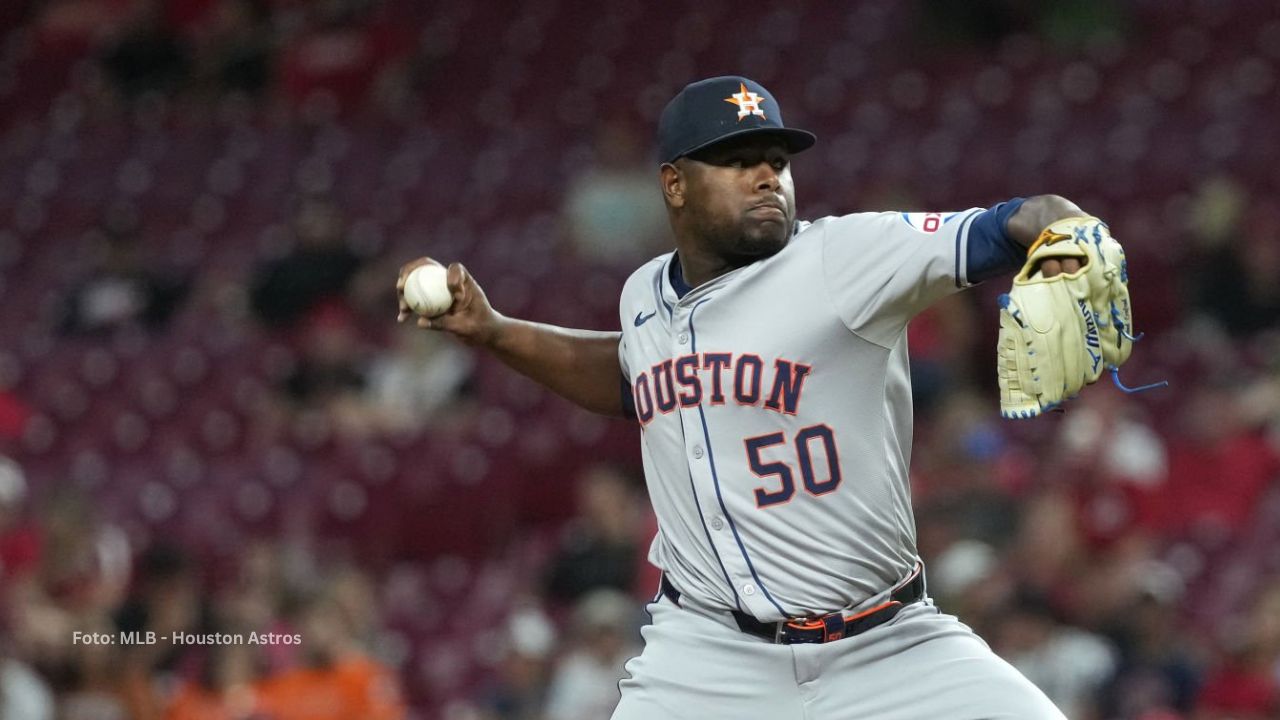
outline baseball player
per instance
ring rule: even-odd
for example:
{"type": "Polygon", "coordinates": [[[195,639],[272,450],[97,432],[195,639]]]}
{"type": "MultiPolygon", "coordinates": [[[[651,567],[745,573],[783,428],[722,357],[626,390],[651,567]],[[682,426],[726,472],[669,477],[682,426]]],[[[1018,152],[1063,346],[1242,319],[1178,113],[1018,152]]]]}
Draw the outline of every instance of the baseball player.
{"type": "MultiPolygon", "coordinates": [[[[1097,377],[1062,359],[1055,345],[1072,333],[1098,340],[1097,321],[1086,327],[1077,295],[1088,292],[1085,269],[1099,263],[1085,246],[1106,227],[1060,196],[1044,195],[956,212],[920,213],[879,212],[798,221],[789,158],[815,144],[814,134],[785,126],[778,102],[764,87],[744,77],[716,77],[688,85],[666,107],[659,122],[659,189],[665,199],[677,249],[643,264],[626,282],[618,308],[622,332],[573,330],[508,318],[490,306],[480,285],[459,263],[448,267],[452,309],[417,325],[455,335],[590,411],[633,419],[639,426],[647,485],[660,524],[649,558],[663,572],[642,654],[628,663],[615,720],[766,720],[1062,718],[1050,701],[961,622],[936,608],[926,593],[908,487],[913,419],[905,329],[909,320],[939,298],[1023,267],[1002,314],[1001,403],[1010,416],[1027,417],[1056,405],[1097,377]]],[[[398,288],[412,269],[432,260],[423,257],[402,267],[398,288]]],[[[1119,311],[1103,330],[1124,332],[1119,311]]],[[[401,293],[400,321],[410,317],[401,293]]]]}

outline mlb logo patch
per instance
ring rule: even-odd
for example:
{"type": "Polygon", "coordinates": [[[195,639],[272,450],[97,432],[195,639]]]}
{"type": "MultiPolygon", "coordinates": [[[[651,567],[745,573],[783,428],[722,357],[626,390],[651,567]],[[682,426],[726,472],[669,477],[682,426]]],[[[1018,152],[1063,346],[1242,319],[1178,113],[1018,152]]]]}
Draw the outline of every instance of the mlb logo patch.
{"type": "Polygon", "coordinates": [[[900,214],[903,221],[917,231],[927,234],[932,234],[937,232],[945,222],[947,222],[955,213],[945,214],[933,212],[928,213],[920,212],[916,212],[910,213],[904,212],[900,214]]]}

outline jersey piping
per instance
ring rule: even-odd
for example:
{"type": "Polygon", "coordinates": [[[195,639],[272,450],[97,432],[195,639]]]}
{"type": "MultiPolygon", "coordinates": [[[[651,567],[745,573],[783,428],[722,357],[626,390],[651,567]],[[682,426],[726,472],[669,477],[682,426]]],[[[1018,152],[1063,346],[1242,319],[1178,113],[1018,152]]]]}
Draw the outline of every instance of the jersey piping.
{"type": "Polygon", "coordinates": [[[955,245],[955,284],[958,289],[966,286],[967,282],[966,252],[964,250],[964,245],[969,226],[973,220],[980,212],[973,212],[963,219],[956,234],[955,245]]]}
{"type": "MultiPolygon", "coordinates": [[[[735,603],[740,612],[742,609],[741,600],[725,566],[706,524],[705,517],[701,510],[701,506],[692,472],[688,472],[691,491],[702,527],[708,543],[722,572],[727,585],[733,595],[735,603]]],[[[683,422],[683,415],[679,415],[682,435],[685,435],[685,426],[683,422]]],[[[708,453],[710,454],[710,443],[708,438],[708,453]]],[[[704,421],[704,438],[705,436],[705,419],[704,421]]]]}
{"type": "MultiPolygon", "coordinates": [[[[700,403],[697,407],[702,426],[709,465],[716,491],[718,503],[728,523],[745,562],[758,588],[781,615],[786,616],[786,612],[774,598],[760,578],[738,531],[736,523],[725,505],[721,491],[721,486],[716,467],[714,452],[703,407],[700,403]]],[[[710,298],[705,298],[694,305],[690,312],[689,324],[692,353],[697,353],[696,332],[694,317],[698,308],[710,298]]],[[[739,602],[736,589],[731,583],[730,588],[734,592],[735,600],[739,602]]],[[[723,571],[725,566],[721,565],[723,571]]]]}

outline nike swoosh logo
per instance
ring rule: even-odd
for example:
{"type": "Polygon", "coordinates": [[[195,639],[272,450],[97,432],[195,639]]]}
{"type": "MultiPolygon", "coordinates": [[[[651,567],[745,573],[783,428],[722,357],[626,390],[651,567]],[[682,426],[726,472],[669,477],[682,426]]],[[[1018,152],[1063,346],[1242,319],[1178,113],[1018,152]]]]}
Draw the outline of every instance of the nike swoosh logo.
{"type": "Polygon", "coordinates": [[[637,327],[641,326],[656,314],[656,310],[646,315],[642,311],[637,314],[633,324],[637,327]]]}

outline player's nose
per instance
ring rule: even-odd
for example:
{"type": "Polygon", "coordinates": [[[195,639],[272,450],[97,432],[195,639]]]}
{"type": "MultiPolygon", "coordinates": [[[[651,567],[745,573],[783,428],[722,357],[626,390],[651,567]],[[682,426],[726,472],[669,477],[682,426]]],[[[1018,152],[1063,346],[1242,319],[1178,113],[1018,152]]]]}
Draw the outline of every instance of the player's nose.
{"type": "Polygon", "coordinates": [[[758,190],[776,191],[780,189],[781,185],[780,173],[770,162],[761,162],[755,166],[756,174],[754,188],[758,190]]]}

